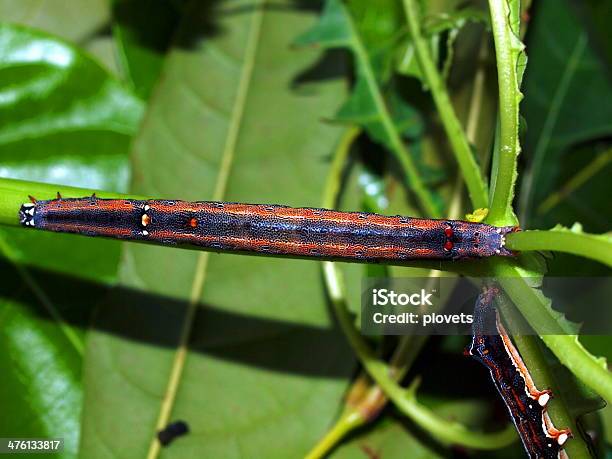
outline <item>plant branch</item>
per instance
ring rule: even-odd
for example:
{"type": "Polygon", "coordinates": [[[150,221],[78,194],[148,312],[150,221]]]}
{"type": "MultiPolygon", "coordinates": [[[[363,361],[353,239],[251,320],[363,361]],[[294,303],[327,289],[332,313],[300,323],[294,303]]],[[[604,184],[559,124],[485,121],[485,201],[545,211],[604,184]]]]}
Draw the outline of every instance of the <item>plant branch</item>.
{"type": "Polygon", "coordinates": [[[511,15],[507,0],[489,0],[491,22],[495,45],[498,75],[500,132],[497,156],[497,169],[491,185],[492,194],[489,215],[487,220],[493,225],[513,225],[517,223],[516,217],[512,210],[512,204],[517,173],[517,158],[520,152],[519,133],[519,103],[522,96],[519,89],[519,76],[517,70],[517,61],[518,55],[522,50],[519,39],[514,35],[510,21],[511,15]]]}
{"type": "Polygon", "coordinates": [[[608,404],[612,403],[612,375],[607,368],[606,358],[600,357],[596,357],[589,353],[580,342],[577,335],[545,335],[540,337],[546,345],[557,357],[561,363],[565,366],[584,383],[606,400],[608,404]]]}
{"type": "Polygon", "coordinates": [[[318,459],[326,456],[344,437],[347,433],[362,425],[366,422],[365,418],[361,416],[358,410],[350,410],[342,415],[330,430],[326,434],[305,457],[305,459],[318,459]]]}
{"type": "Polygon", "coordinates": [[[457,117],[444,82],[434,63],[427,43],[422,34],[420,26],[420,18],[415,0],[403,0],[409,31],[414,43],[417,61],[425,79],[430,89],[440,117],[465,181],[473,208],[485,208],[488,204],[488,197],[485,183],[465,133],[457,117]]]}
{"type": "Polygon", "coordinates": [[[597,235],[578,232],[567,229],[558,228],[550,230],[532,230],[516,232],[508,235],[506,245],[510,250],[523,251],[555,251],[567,253],[595,260],[612,267],[612,236],[604,235],[597,235]]]}

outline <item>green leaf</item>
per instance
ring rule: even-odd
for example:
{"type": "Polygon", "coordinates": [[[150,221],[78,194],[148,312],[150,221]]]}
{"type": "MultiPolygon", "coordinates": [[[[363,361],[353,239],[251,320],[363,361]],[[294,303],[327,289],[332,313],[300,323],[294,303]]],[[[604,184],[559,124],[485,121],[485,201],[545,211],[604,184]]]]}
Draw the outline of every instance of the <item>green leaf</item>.
{"type": "MultiPolygon", "coordinates": [[[[0,95],[3,101],[0,107],[0,176],[103,189],[125,190],[128,178],[127,153],[131,136],[135,131],[142,113],[142,103],[92,60],[71,46],[48,35],[20,27],[3,25],[0,29],[0,81],[4,82],[0,95]]],[[[36,232],[25,232],[21,229],[3,228],[0,233],[13,248],[14,261],[90,278],[109,280],[114,276],[118,260],[118,242],[79,238],[71,235],[55,235],[36,232]]],[[[38,196],[39,199],[48,199],[52,196],[38,196]]],[[[28,193],[23,194],[24,203],[28,193]]]]}
{"type": "Polygon", "coordinates": [[[399,43],[398,38],[403,34],[403,20],[400,1],[394,0],[378,0],[374,9],[371,2],[367,0],[347,0],[345,4],[350,17],[368,55],[381,86],[385,87],[387,94],[393,94],[393,88],[386,88],[387,84],[393,81],[393,71],[396,49],[399,43]]]}
{"type": "MultiPolygon", "coordinates": [[[[403,141],[401,128],[396,124],[397,118],[389,108],[390,102],[385,100],[383,88],[381,84],[382,68],[369,54],[349,12],[340,0],[328,0],[325,4],[324,10],[318,23],[294,42],[299,46],[316,45],[326,48],[348,47],[354,55],[357,69],[356,83],[351,97],[339,112],[339,118],[344,121],[351,121],[358,125],[363,126],[372,138],[387,147],[401,165],[409,186],[416,194],[423,209],[431,216],[441,216],[441,208],[431,191],[425,187],[415,162],[403,141]]],[[[405,110],[401,109],[399,117],[400,121],[405,119],[405,110]]]]}
{"type": "Polygon", "coordinates": [[[39,29],[74,42],[83,42],[103,27],[109,18],[109,6],[107,0],[80,0],[76,2],[65,2],[61,0],[21,0],[17,2],[10,0],[0,0],[0,16],[5,23],[12,23],[39,29]]]}
{"type": "Polygon", "coordinates": [[[424,35],[429,36],[446,32],[455,31],[459,31],[470,22],[480,23],[489,26],[489,17],[485,10],[468,6],[460,9],[447,12],[428,15],[423,18],[423,31],[424,35]]]}
{"type": "MultiPolygon", "coordinates": [[[[317,263],[301,261],[213,254],[132,244],[125,247],[120,288],[101,311],[88,344],[85,374],[85,402],[81,456],[86,457],[158,457],[156,430],[179,418],[189,424],[190,433],[163,450],[163,457],[300,457],[308,451],[333,420],[354,361],[342,335],[332,326],[317,263]]],[[[212,18],[205,10],[193,10],[181,28],[177,48],[170,53],[164,67],[165,77],[153,95],[143,128],[134,144],[134,192],[171,198],[214,199],[316,206],[320,201],[329,156],[342,131],[319,120],[335,111],[345,95],[345,82],[336,78],[318,79],[315,67],[321,55],[317,50],[294,50],[290,46],[295,34],[308,28],[315,19],[313,13],[288,2],[272,8],[245,0],[217,10],[212,18]],[[209,38],[200,36],[202,20],[224,32],[209,38]],[[252,167],[255,163],[267,165],[262,169],[252,167]]],[[[344,70],[344,63],[338,60],[319,70],[324,72],[344,70]]]]}
{"type": "MultiPolygon", "coordinates": [[[[341,108],[336,115],[334,119],[342,122],[353,122],[364,127],[369,133],[374,140],[383,144],[388,143],[387,131],[381,121],[375,106],[371,104],[371,99],[367,87],[367,82],[363,79],[359,79],[353,92],[350,97],[341,108]]],[[[422,134],[423,124],[421,119],[417,111],[407,104],[398,96],[394,94],[389,97],[388,104],[388,109],[398,132],[404,137],[409,138],[416,138],[422,134]]]]}
{"type": "Polygon", "coordinates": [[[540,3],[530,28],[529,49],[532,62],[525,80],[526,99],[523,108],[528,127],[525,139],[525,154],[530,163],[521,183],[520,207],[521,223],[531,225],[535,222],[527,220],[533,208],[549,194],[554,186],[562,164],[573,147],[591,140],[612,135],[612,105],[601,101],[612,99],[612,87],[604,66],[599,60],[590,39],[589,32],[580,24],[569,1],[546,0],[540,3]]]}
{"type": "Polygon", "coordinates": [[[81,355],[71,340],[50,316],[48,311],[30,291],[30,286],[19,277],[15,269],[2,262],[0,268],[3,280],[0,285],[0,371],[3,375],[0,387],[0,404],[6,414],[0,421],[0,436],[22,438],[27,437],[64,438],[64,452],[54,457],[77,458],[82,397],[81,374],[81,355]]]}
{"type": "Polygon", "coordinates": [[[332,0],[325,3],[324,9],[318,22],[306,32],[299,37],[294,43],[299,46],[312,45],[318,45],[324,47],[348,47],[352,46],[354,38],[354,32],[349,13],[341,2],[337,0],[332,0]]]}
{"type": "Polygon", "coordinates": [[[164,59],[181,18],[181,12],[175,2],[168,0],[152,2],[145,0],[113,0],[113,33],[115,37],[123,72],[138,94],[144,98],[149,97],[161,73],[164,59]],[[142,13],[146,10],[147,14],[142,13]]]}
{"type": "Polygon", "coordinates": [[[402,11],[400,2],[396,0],[379,0],[374,9],[370,0],[347,0],[346,5],[348,10],[362,39],[365,46],[371,54],[384,49],[391,54],[389,47],[396,44],[398,34],[401,30],[403,23],[402,11]]]}
{"type": "MultiPolygon", "coordinates": [[[[446,55],[442,67],[444,78],[447,79],[453,59],[455,42],[460,31],[467,25],[474,22],[489,25],[489,18],[485,11],[471,7],[464,8],[447,12],[428,15],[424,15],[421,27],[424,38],[428,41],[430,52],[434,61],[438,66],[440,40],[445,38],[446,55]]],[[[404,41],[398,54],[397,71],[401,74],[424,80],[416,58],[413,40],[408,37],[404,41]]],[[[427,83],[422,80],[423,85],[427,83]]]]}

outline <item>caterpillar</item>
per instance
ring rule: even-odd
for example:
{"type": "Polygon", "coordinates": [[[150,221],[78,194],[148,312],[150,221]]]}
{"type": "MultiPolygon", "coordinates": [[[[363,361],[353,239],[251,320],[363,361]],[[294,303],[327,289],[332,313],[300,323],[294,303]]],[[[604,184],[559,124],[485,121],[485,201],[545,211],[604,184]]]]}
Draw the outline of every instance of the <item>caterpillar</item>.
{"type": "Polygon", "coordinates": [[[59,194],[56,200],[36,200],[22,205],[19,212],[20,223],[24,226],[43,230],[151,242],[161,244],[193,246],[209,250],[361,261],[371,261],[425,259],[456,259],[514,255],[505,245],[505,235],[518,229],[515,227],[497,227],[486,224],[454,220],[425,219],[400,216],[387,216],[362,212],[344,212],[314,208],[294,208],[286,206],[221,202],[191,202],[176,200],[99,199],[95,196],[79,198],[62,198],[59,194]]]}
{"type": "Polygon", "coordinates": [[[528,456],[533,459],[561,459],[568,458],[562,447],[572,435],[569,429],[555,429],[546,407],[552,396],[551,390],[538,390],[528,370],[500,320],[499,313],[493,305],[494,299],[500,292],[497,287],[489,286],[484,289],[476,301],[474,316],[472,341],[466,352],[488,368],[494,383],[506,406],[528,456]],[[496,330],[497,334],[490,335],[491,330],[496,330]]]}

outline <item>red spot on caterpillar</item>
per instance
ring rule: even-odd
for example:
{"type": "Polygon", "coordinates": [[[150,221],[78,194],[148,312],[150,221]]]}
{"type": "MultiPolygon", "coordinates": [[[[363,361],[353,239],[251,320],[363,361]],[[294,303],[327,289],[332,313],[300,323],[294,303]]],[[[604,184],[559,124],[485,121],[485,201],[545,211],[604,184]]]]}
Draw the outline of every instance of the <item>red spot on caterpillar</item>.
{"type": "Polygon", "coordinates": [[[444,250],[449,251],[453,249],[454,245],[452,241],[448,240],[444,243],[444,250]]]}
{"type": "Polygon", "coordinates": [[[191,218],[189,221],[189,226],[193,228],[196,228],[198,223],[196,218],[191,218]]]}
{"type": "Polygon", "coordinates": [[[446,227],[448,228],[445,228],[444,232],[447,238],[451,238],[453,235],[453,229],[450,227],[446,227]]]}

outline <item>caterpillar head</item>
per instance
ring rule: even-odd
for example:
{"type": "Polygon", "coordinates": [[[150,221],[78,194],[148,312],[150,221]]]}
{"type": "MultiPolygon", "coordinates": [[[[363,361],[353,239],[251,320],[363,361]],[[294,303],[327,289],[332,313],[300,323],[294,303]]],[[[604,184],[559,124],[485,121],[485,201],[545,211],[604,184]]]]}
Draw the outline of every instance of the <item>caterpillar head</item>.
{"type": "Polygon", "coordinates": [[[24,226],[29,226],[34,227],[35,225],[34,221],[35,209],[35,204],[31,203],[24,203],[20,208],[19,213],[19,217],[20,223],[24,226]]]}

